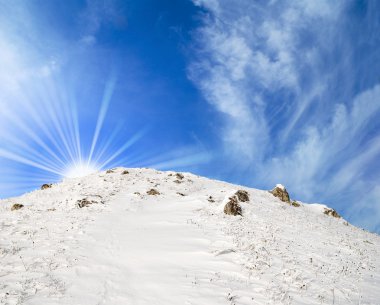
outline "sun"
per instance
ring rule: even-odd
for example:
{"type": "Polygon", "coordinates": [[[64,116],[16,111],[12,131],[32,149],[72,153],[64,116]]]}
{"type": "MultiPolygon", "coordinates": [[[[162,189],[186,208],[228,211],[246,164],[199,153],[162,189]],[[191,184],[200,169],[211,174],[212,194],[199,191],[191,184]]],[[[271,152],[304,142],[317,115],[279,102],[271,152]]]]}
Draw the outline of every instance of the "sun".
{"type": "Polygon", "coordinates": [[[64,172],[63,175],[66,178],[78,178],[86,176],[94,173],[100,171],[100,167],[93,164],[88,163],[84,162],[79,162],[81,163],[76,163],[70,164],[64,172]]]}

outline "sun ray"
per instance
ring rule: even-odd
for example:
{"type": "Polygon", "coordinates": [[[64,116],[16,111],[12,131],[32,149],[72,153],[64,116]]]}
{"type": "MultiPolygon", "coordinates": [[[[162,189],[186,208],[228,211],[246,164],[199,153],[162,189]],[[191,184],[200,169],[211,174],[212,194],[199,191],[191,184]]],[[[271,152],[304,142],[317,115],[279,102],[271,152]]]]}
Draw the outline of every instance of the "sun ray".
{"type": "MultiPolygon", "coordinates": [[[[17,138],[10,138],[6,140],[6,142],[9,146],[13,148],[13,150],[12,151],[8,149],[1,149],[5,152],[6,151],[9,155],[13,154],[18,155],[24,158],[27,157],[27,158],[33,160],[31,161],[38,160],[42,161],[46,164],[44,165],[50,167],[56,171],[59,171],[59,165],[58,165],[51,160],[41,152],[30,146],[28,144],[17,138]]],[[[3,140],[5,143],[4,139],[3,140]]]]}
{"type": "Polygon", "coordinates": [[[103,125],[104,121],[112,96],[114,92],[116,80],[114,77],[111,77],[109,81],[107,82],[104,93],[98,117],[94,134],[92,142],[88,159],[89,162],[91,162],[94,151],[97,144],[98,138],[103,125]]]}
{"type": "Polygon", "coordinates": [[[98,164],[103,157],[105,153],[109,150],[111,145],[114,141],[118,135],[123,125],[122,123],[119,123],[113,130],[112,132],[107,139],[105,143],[102,144],[101,150],[98,153],[97,152],[95,157],[93,157],[93,162],[98,164]]]}
{"type": "Polygon", "coordinates": [[[25,103],[25,106],[28,113],[33,120],[32,119],[31,125],[35,123],[37,128],[38,126],[38,131],[42,134],[40,135],[45,135],[50,142],[53,146],[52,148],[56,149],[59,154],[59,157],[58,154],[56,160],[64,165],[68,160],[66,156],[66,154],[64,150],[61,146],[52,132],[54,129],[50,126],[48,121],[44,120],[45,117],[42,117],[41,114],[37,114],[35,108],[30,106],[29,103],[25,103]]]}
{"type": "Polygon", "coordinates": [[[111,162],[121,154],[127,149],[137,142],[142,136],[146,133],[147,129],[143,129],[130,138],[130,139],[113,154],[104,162],[101,164],[100,168],[105,168],[111,162]]]}
{"type": "Polygon", "coordinates": [[[5,150],[0,148],[0,155],[1,157],[27,165],[53,173],[54,173],[60,176],[61,174],[62,176],[62,172],[46,166],[37,162],[31,160],[26,158],[9,152],[5,150]]]}
{"type": "MultiPolygon", "coordinates": [[[[60,109],[57,108],[57,104],[55,100],[53,98],[53,102],[48,103],[44,97],[43,102],[45,103],[46,109],[47,110],[53,124],[54,129],[57,133],[62,143],[65,150],[65,152],[71,161],[75,160],[75,158],[69,144],[68,140],[64,131],[65,129],[64,125],[65,127],[64,121],[62,124],[62,119],[64,112],[60,109]]],[[[56,96],[55,99],[59,100],[56,96]]]]}
{"type": "Polygon", "coordinates": [[[14,114],[10,114],[9,112],[2,112],[9,118],[11,118],[16,127],[20,129],[23,132],[31,139],[37,143],[40,146],[48,153],[58,162],[64,165],[63,161],[57,155],[41,138],[35,131],[24,123],[18,116],[14,114]]]}
{"type": "Polygon", "coordinates": [[[74,131],[75,145],[76,149],[77,157],[80,162],[82,162],[82,156],[80,140],[80,135],[79,122],[77,108],[75,103],[73,102],[75,101],[74,97],[70,96],[69,100],[71,112],[72,114],[72,122],[74,131]]]}

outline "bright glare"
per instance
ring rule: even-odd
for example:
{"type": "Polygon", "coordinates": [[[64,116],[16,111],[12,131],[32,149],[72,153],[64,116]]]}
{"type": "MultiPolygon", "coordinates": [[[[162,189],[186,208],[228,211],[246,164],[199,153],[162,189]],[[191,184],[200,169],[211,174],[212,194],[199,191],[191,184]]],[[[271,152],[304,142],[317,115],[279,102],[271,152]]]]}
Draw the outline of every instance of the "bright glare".
{"type": "Polygon", "coordinates": [[[100,170],[99,168],[93,165],[85,163],[81,163],[77,164],[73,164],[67,168],[67,169],[64,174],[64,177],[69,178],[77,178],[86,176],[96,172],[100,170]]]}

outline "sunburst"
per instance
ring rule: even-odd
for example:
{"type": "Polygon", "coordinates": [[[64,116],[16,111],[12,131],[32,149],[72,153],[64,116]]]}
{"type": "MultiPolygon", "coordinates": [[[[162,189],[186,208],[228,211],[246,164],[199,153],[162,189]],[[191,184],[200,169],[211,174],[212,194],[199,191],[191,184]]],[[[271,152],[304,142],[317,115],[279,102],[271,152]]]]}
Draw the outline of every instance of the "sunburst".
{"type": "Polygon", "coordinates": [[[116,77],[111,77],[105,84],[103,96],[98,103],[93,103],[98,106],[97,117],[83,119],[83,114],[77,108],[78,102],[75,98],[75,93],[61,86],[60,82],[49,79],[39,87],[34,84],[35,88],[21,92],[13,104],[1,109],[1,113],[0,155],[0,165],[3,177],[6,172],[6,181],[0,177],[0,196],[17,194],[32,189],[42,182],[54,182],[67,178],[81,177],[104,169],[119,166],[140,167],[153,167],[159,169],[171,169],[206,162],[210,157],[209,153],[198,149],[177,147],[169,153],[164,153],[155,148],[146,153],[126,152],[147,134],[148,128],[146,127],[129,135],[121,132],[124,122],[120,125],[105,130],[104,125],[107,120],[112,122],[112,117],[107,116],[116,85],[116,77]]]}

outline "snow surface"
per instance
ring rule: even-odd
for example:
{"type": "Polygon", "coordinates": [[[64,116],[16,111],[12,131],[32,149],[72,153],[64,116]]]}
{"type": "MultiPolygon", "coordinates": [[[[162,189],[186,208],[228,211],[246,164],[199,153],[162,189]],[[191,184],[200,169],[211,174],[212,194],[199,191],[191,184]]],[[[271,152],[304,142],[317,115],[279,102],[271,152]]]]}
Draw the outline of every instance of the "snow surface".
{"type": "Polygon", "coordinates": [[[46,190],[33,192],[20,197],[0,201],[0,304],[192,304],[196,305],[235,304],[380,304],[380,237],[348,224],[345,220],[322,214],[325,206],[302,204],[297,208],[282,202],[267,191],[246,188],[185,173],[182,179],[173,172],[161,172],[149,169],[128,169],[129,174],[121,174],[125,169],[118,168],[111,173],[96,173],[86,177],[67,180],[46,190]],[[250,202],[242,203],[243,216],[228,216],[223,213],[224,202],[239,189],[247,190],[251,198],[250,202]],[[97,202],[83,208],[77,207],[77,200],[84,199],[97,202]],[[23,204],[24,208],[11,212],[13,203],[23,204]],[[158,190],[160,195],[149,195],[145,193],[152,188],[158,190]]]}

